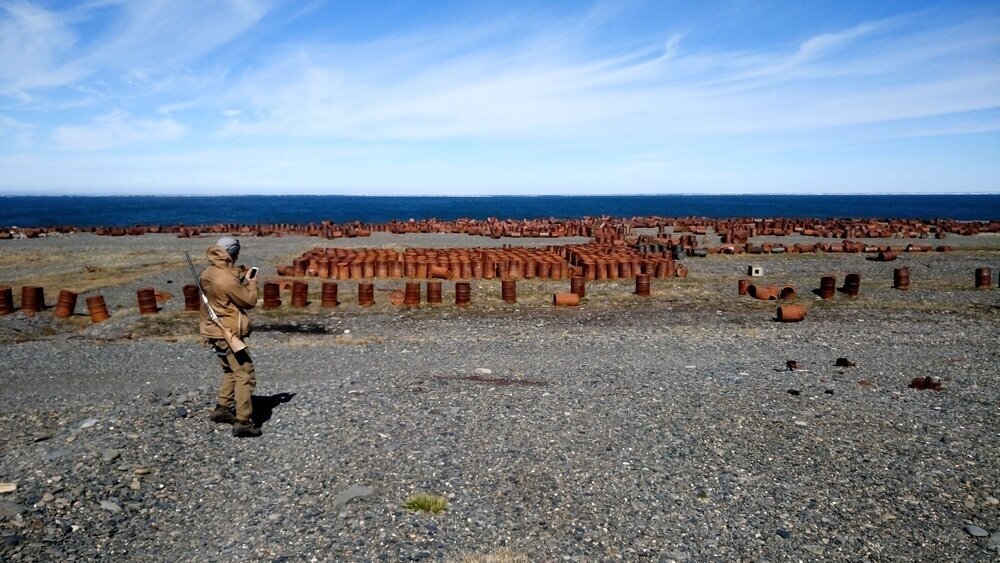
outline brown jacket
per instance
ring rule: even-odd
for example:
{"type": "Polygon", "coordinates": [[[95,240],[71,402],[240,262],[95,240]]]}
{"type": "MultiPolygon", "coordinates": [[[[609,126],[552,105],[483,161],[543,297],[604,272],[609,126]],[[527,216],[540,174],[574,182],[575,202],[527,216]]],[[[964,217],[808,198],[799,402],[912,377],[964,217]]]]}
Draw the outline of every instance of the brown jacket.
{"type": "MultiPolygon", "coordinates": [[[[238,269],[233,266],[232,259],[224,249],[214,245],[206,252],[211,265],[203,271],[200,277],[202,287],[210,305],[219,317],[221,323],[241,338],[250,334],[250,319],[244,310],[254,308],[258,297],[256,285],[246,286],[240,281],[238,269]]],[[[203,306],[201,313],[200,334],[206,338],[215,339],[223,338],[222,330],[211,319],[203,306]]]]}

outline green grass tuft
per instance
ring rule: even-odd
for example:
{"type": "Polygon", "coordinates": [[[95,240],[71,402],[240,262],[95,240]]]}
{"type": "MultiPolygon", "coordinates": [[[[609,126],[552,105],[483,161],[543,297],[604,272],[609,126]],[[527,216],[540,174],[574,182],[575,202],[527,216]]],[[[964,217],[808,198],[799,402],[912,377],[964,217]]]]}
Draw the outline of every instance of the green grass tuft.
{"type": "Polygon", "coordinates": [[[444,511],[447,507],[448,503],[446,497],[422,493],[419,493],[409,496],[404,504],[405,509],[421,512],[429,512],[434,514],[438,514],[444,511]]]}

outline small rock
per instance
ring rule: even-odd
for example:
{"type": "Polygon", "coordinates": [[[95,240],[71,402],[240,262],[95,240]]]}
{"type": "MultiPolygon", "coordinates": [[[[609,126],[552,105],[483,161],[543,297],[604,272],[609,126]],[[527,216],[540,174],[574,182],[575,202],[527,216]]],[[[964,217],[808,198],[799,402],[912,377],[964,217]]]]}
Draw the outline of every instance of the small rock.
{"type": "Polygon", "coordinates": [[[803,420],[798,420],[794,421],[794,424],[798,426],[804,427],[808,426],[808,422],[803,420]]]}
{"type": "Polygon", "coordinates": [[[835,391],[832,389],[827,389],[823,392],[826,394],[831,396],[835,394],[835,391]]]}
{"type": "Polygon", "coordinates": [[[789,371],[794,371],[798,369],[799,367],[797,361],[793,360],[789,360],[787,361],[786,362],[786,369],[789,371]]]}
{"type": "Polygon", "coordinates": [[[47,452],[43,457],[43,462],[48,463],[59,459],[65,455],[65,450],[58,449],[47,452]]]}
{"type": "Polygon", "coordinates": [[[784,539],[788,539],[791,535],[789,531],[785,529],[781,528],[779,528],[776,532],[778,536],[782,537],[784,539]]]}
{"type": "Polygon", "coordinates": [[[790,395],[795,396],[799,396],[800,394],[800,390],[796,389],[788,389],[787,392],[790,395]]]}
{"type": "Polygon", "coordinates": [[[103,452],[102,457],[103,462],[110,462],[116,459],[121,455],[119,450],[112,449],[108,449],[103,452]]]}
{"type": "Polygon", "coordinates": [[[973,537],[980,538],[988,537],[990,536],[989,532],[984,529],[980,527],[975,525],[970,524],[966,525],[964,529],[966,533],[973,537]]]}
{"type": "Polygon", "coordinates": [[[99,420],[98,418],[88,418],[80,424],[79,428],[84,429],[90,428],[96,425],[99,420]]]}
{"type": "Polygon", "coordinates": [[[485,368],[476,368],[474,371],[476,375],[490,375],[493,373],[491,369],[485,368]]]}
{"type": "Polygon", "coordinates": [[[134,491],[137,491],[141,489],[141,484],[138,478],[133,478],[129,484],[129,488],[134,491]]]}
{"type": "Polygon", "coordinates": [[[150,469],[146,467],[138,467],[133,470],[136,475],[146,475],[151,473],[151,469],[150,469]]]}
{"type": "Polygon", "coordinates": [[[52,502],[55,498],[55,497],[52,493],[48,492],[47,492],[45,493],[44,493],[41,500],[47,503],[52,502]]]}
{"type": "Polygon", "coordinates": [[[12,482],[4,482],[0,484],[0,493],[9,493],[15,491],[17,488],[17,484],[12,482]]]}
{"type": "Polygon", "coordinates": [[[121,512],[121,507],[117,504],[111,501],[103,500],[99,503],[102,508],[111,512],[116,513],[121,512]]]}
{"type": "Polygon", "coordinates": [[[853,362],[852,362],[846,358],[838,358],[835,362],[835,367],[854,367],[857,365],[853,362]]]}
{"type": "Polygon", "coordinates": [[[24,507],[19,504],[10,501],[0,500],[0,518],[12,518],[24,511],[24,507]]]}
{"type": "Polygon", "coordinates": [[[189,415],[189,411],[187,408],[183,407],[177,407],[175,410],[175,415],[179,418],[184,418],[188,416],[189,415]]]}
{"type": "Polygon", "coordinates": [[[688,552],[678,551],[672,551],[666,554],[668,558],[677,561],[686,561],[690,558],[690,554],[688,552]]]}
{"type": "Polygon", "coordinates": [[[809,552],[818,556],[822,556],[825,550],[822,546],[813,544],[808,544],[803,546],[803,549],[809,552]]]}
{"type": "Polygon", "coordinates": [[[372,487],[360,485],[354,485],[343,491],[337,495],[334,501],[335,507],[341,507],[345,505],[350,501],[356,498],[362,498],[370,496],[374,493],[374,489],[372,487]]]}
{"type": "Polygon", "coordinates": [[[40,433],[33,436],[33,442],[37,443],[51,439],[52,435],[48,433],[40,433]]]}

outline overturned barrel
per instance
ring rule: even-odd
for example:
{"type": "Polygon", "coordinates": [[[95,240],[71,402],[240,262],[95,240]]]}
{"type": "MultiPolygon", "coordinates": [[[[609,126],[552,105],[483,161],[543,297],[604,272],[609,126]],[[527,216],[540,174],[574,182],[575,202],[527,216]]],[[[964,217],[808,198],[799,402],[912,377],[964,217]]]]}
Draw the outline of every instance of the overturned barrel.
{"type": "Polygon", "coordinates": [[[85,300],[90,318],[93,323],[100,323],[109,318],[109,314],[106,305],[105,301],[102,295],[90,296],[85,300]]]}
{"type": "Polygon", "coordinates": [[[183,286],[183,291],[185,302],[185,311],[199,311],[201,308],[201,301],[198,286],[191,284],[183,286]]]}
{"type": "Polygon", "coordinates": [[[263,308],[265,310],[278,308],[281,304],[280,293],[280,285],[275,282],[265,282],[263,286],[263,308]]]}
{"type": "Polygon", "coordinates": [[[908,267],[894,268],[893,287],[898,290],[908,290],[910,285],[910,272],[908,267]]]}
{"type": "Polygon", "coordinates": [[[975,275],[975,289],[990,289],[992,284],[992,270],[986,267],[976,268],[975,275]]]}
{"type": "Polygon", "coordinates": [[[469,306],[471,299],[471,287],[469,282],[455,282],[455,304],[458,306],[469,306]]]}
{"type": "Polygon", "coordinates": [[[780,294],[780,290],[776,285],[760,286],[752,284],[747,287],[747,293],[753,298],[761,300],[777,300],[780,294]]]}
{"type": "Polygon", "coordinates": [[[578,306],[580,302],[580,297],[575,293],[569,292],[571,293],[557,293],[553,294],[553,306],[578,306]]]}
{"type": "Polygon", "coordinates": [[[777,320],[781,322],[798,322],[803,320],[806,315],[806,310],[805,306],[799,305],[783,305],[778,307],[777,312],[777,320]]]}
{"type": "Polygon", "coordinates": [[[8,286],[0,287],[0,315],[6,315],[12,313],[14,310],[12,289],[8,286]]]}
{"type": "Polygon", "coordinates": [[[321,308],[335,308],[338,304],[338,286],[336,282],[324,282],[321,287],[321,308]]]}
{"type": "Polygon", "coordinates": [[[137,290],[137,297],[139,312],[144,315],[157,313],[159,309],[157,305],[155,288],[150,287],[145,288],[141,288],[137,290]]]}
{"type": "Polygon", "coordinates": [[[42,287],[36,286],[22,286],[22,295],[21,308],[22,312],[31,314],[42,311],[45,307],[44,300],[44,291],[42,287]]]}
{"type": "Polygon", "coordinates": [[[67,290],[61,290],[58,297],[55,312],[56,317],[64,318],[72,316],[74,314],[78,296],[77,293],[67,290]]]}

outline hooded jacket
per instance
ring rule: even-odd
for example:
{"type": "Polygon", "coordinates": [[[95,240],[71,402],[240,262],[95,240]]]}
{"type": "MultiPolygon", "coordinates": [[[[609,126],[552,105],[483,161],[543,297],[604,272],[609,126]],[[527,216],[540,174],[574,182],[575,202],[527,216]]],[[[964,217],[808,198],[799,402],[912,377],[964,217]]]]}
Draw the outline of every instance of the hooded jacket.
{"type": "MultiPolygon", "coordinates": [[[[252,288],[243,285],[239,277],[239,271],[233,264],[233,260],[225,250],[218,246],[212,245],[206,252],[211,265],[200,274],[201,285],[209,304],[219,317],[221,323],[241,338],[250,334],[250,319],[244,310],[253,308],[256,304],[258,296],[256,285],[252,288]]],[[[222,330],[212,321],[204,307],[201,312],[200,333],[204,338],[217,339],[223,338],[222,330]]]]}

